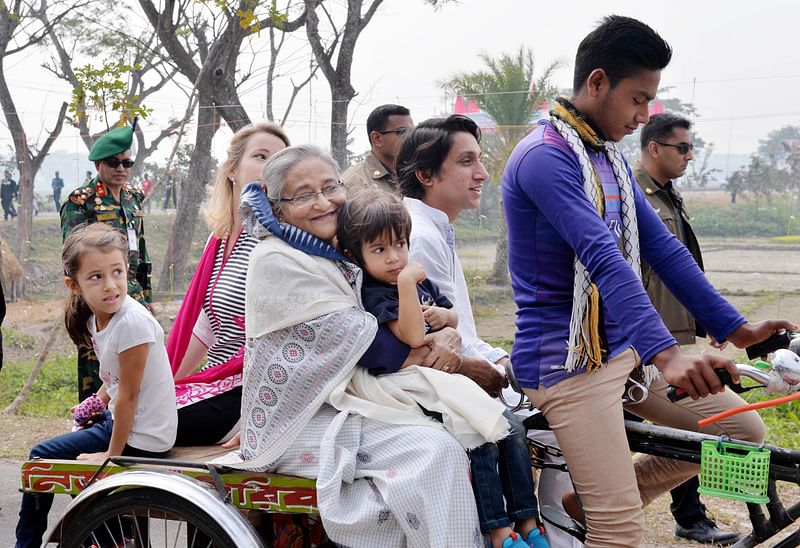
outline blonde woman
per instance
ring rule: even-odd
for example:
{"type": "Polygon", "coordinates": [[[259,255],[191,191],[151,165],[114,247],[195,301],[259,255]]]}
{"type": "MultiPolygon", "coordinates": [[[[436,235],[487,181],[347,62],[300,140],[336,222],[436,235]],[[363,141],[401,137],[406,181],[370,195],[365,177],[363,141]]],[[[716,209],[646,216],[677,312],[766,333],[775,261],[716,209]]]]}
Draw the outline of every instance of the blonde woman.
{"type": "Polygon", "coordinates": [[[175,380],[179,419],[176,446],[207,445],[225,442],[238,431],[245,335],[245,283],[249,256],[257,241],[242,230],[242,222],[238,211],[240,190],[248,183],[260,180],[264,165],[274,153],[290,145],[289,139],[280,127],[272,123],[262,122],[244,127],[235,133],[229,145],[227,158],[220,168],[212,190],[207,215],[212,232],[169,337],[167,347],[175,380]],[[208,361],[198,370],[204,360],[208,361]]]}

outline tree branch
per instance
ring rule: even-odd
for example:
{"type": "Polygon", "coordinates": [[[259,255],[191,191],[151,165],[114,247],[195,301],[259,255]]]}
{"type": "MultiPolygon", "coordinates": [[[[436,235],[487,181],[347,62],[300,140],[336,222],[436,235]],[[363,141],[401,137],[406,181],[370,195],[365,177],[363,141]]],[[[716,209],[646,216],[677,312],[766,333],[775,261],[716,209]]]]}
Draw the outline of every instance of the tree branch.
{"type": "Polygon", "coordinates": [[[196,81],[201,69],[179,41],[177,29],[172,19],[171,15],[174,10],[175,4],[174,0],[164,0],[164,13],[158,11],[151,0],[138,0],[150,23],[156,31],[161,42],[180,71],[192,81],[196,81]]]}
{"type": "Polygon", "coordinates": [[[319,19],[315,10],[315,0],[304,0],[307,20],[306,31],[309,43],[320,68],[328,81],[331,82],[336,78],[336,72],[331,63],[333,51],[328,53],[324,47],[319,32],[319,19]]]}
{"type": "Polygon", "coordinates": [[[293,106],[295,100],[301,89],[307,85],[315,75],[317,70],[319,69],[319,65],[314,65],[312,60],[312,68],[308,77],[299,84],[295,84],[293,80],[290,80],[294,89],[291,94],[286,108],[281,120],[280,124],[284,125],[293,106]]]}
{"type": "Polygon", "coordinates": [[[49,134],[42,147],[35,156],[29,152],[31,156],[32,173],[36,173],[39,169],[44,159],[48,154],[52,146],[60,134],[65,120],[68,107],[68,103],[63,102],[61,106],[57,120],[54,128],[49,134]]]}
{"type": "MultiPolygon", "coordinates": [[[[43,28],[38,30],[38,34],[34,33],[28,38],[27,42],[18,47],[6,50],[5,55],[9,56],[22,51],[31,46],[39,44],[45,37],[49,36],[49,31],[71,12],[77,9],[85,7],[91,1],[88,1],[73,5],[58,15],[43,28]]],[[[30,17],[40,20],[39,14],[46,9],[46,3],[43,1],[41,8],[30,11],[30,17]]],[[[26,16],[19,15],[20,19],[26,16]]]]}
{"type": "Polygon", "coordinates": [[[258,23],[261,28],[277,28],[283,32],[293,32],[305,25],[307,14],[309,10],[309,5],[311,5],[312,12],[323,0],[305,0],[306,9],[295,20],[287,22],[281,25],[274,22],[271,16],[266,18],[260,19],[258,23]]]}

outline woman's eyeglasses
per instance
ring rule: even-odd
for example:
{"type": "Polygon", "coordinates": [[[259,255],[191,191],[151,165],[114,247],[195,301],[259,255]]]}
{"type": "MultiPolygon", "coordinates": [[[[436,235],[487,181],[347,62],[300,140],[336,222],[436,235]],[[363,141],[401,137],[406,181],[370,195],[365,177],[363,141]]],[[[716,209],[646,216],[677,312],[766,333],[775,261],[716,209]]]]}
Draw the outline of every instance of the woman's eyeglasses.
{"type": "Polygon", "coordinates": [[[126,169],[130,169],[135,163],[133,160],[127,159],[120,160],[116,158],[108,158],[101,161],[113,169],[115,169],[121,165],[126,169]]]}
{"type": "Polygon", "coordinates": [[[658,142],[656,141],[657,144],[664,146],[674,147],[674,148],[678,149],[679,154],[684,155],[693,150],[693,144],[689,143],[672,144],[668,143],[658,142]]]}
{"type": "Polygon", "coordinates": [[[293,197],[283,198],[280,199],[281,202],[288,202],[298,208],[308,207],[317,201],[317,197],[321,195],[328,199],[336,198],[344,194],[344,184],[340,181],[335,182],[337,183],[324,187],[320,192],[308,192],[297,195],[293,197]]]}

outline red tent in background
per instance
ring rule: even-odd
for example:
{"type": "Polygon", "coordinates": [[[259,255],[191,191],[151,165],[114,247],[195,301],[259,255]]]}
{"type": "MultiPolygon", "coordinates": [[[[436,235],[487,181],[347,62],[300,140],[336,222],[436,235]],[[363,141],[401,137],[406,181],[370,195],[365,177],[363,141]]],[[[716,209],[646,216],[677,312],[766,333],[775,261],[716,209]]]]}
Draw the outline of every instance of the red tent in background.
{"type": "Polygon", "coordinates": [[[495,132],[497,127],[496,122],[492,116],[481,110],[477,100],[473,99],[467,99],[461,96],[456,96],[453,111],[454,114],[461,114],[473,119],[483,132],[495,132]]]}
{"type": "Polygon", "coordinates": [[[453,114],[469,114],[482,112],[477,102],[477,100],[473,99],[467,100],[461,96],[457,96],[455,102],[453,114]]]}
{"type": "Polygon", "coordinates": [[[652,116],[656,114],[660,114],[665,113],[665,108],[663,103],[657,99],[655,99],[649,103],[649,116],[652,116]]]}

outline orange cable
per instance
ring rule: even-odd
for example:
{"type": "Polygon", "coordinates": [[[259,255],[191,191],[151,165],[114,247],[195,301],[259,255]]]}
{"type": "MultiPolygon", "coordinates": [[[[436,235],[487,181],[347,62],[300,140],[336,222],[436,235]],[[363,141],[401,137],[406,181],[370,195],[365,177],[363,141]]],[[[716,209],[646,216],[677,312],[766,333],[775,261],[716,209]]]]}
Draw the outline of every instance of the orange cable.
{"type": "Polygon", "coordinates": [[[698,421],[698,425],[702,427],[719,421],[728,417],[748,411],[771,407],[775,407],[796,400],[800,399],[800,391],[795,394],[757,403],[736,407],[698,421]]]}

